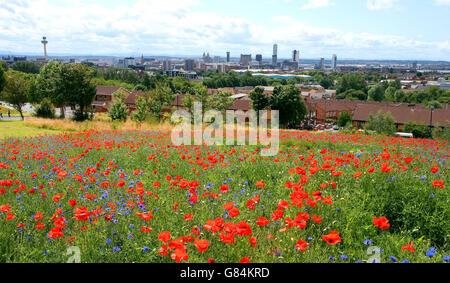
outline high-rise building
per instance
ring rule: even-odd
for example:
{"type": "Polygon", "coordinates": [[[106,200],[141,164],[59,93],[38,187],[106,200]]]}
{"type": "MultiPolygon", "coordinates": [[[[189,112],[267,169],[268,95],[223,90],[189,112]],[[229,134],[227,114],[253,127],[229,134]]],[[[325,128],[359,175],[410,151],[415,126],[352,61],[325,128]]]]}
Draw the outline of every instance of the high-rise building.
{"type": "Polygon", "coordinates": [[[292,55],[292,61],[295,62],[299,62],[299,60],[300,52],[297,50],[293,50],[292,55]]]}
{"type": "Polygon", "coordinates": [[[195,61],[192,59],[189,59],[185,60],[185,70],[188,71],[193,71],[195,68],[195,61]]]}
{"type": "Polygon", "coordinates": [[[220,58],[221,60],[220,56],[214,56],[214,61],[212,62],[216,63],[220,63],[220,58]]]}
{"type": "Polygon", "coordinates": [[[241,54],[240,60],[240,64],[246,66],[252,61],[252,56],[251,54],[245,55],[247,54],[241,54]]]}
{"type": "Polygon", "coordinates": [[[227,54],[226,59],[227,57],[226,62],[229,63],[230,61],[230,52],[225,53],[227,54]]]}
{"type": "Polygon", "coordinates": [[[278,59],[277,57],[278,49],[278,45],[276,44],[274,44],[273,47],[272,65],[276,66],[277,64],[278,59]]]}
{"type": "Polygon", "coordinates": [[[337,55],[335,54],[333,54],[332,59],[331,67],[334,71],[335,70],[337,69],[337,55]]]}
{"type": "Polygon", "coordinates": [[[325,68],[325,59],[323,58],[321,58],[319,66],[319,69],[324,70],[325,68]]]}
{"type": "Polygon", "coordinates": [[[162,66],[163,71],[170,71],[171,69],[171,64],[169,60],[164,60],[162,66]]]}
{"type": "Polygon", "coordinates": [[[261,54],[257,54],[255,59],[260,65],[262,62],[262,55],[261,54]]]}
{"type": "Polygon", "coordinates": [[[135,66],[136,64],[136,59],[133,57],[126,57],[128,58],[124,58],[124,67],[127,68],[130,66],[135,66]]]}

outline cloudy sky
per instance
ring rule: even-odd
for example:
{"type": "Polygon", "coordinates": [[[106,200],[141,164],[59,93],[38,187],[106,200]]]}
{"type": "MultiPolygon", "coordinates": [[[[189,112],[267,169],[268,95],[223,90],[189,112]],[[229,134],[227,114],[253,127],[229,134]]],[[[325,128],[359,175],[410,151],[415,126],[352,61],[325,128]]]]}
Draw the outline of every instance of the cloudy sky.
{"type": "Polygon", "coordinates": [[[225,51],[231,51],[234,57],[242,53],[261,54],[266,58],[270,58],[274,42],[279,44],[279,57],[289,57],[293,49],[299,49],[303,58],[328,58],[335,53],[341,58],[368,59],[409,59],[450,60],[450,0],[66,0],[0,0],[0,52],[21,53],[42,53],[41,37],[45,35],[49,41],[48,48],[49,54],[110,55],[138,54],[153,55],[200,55],[207,50],[213,55],[225,56],[225,51]]]}

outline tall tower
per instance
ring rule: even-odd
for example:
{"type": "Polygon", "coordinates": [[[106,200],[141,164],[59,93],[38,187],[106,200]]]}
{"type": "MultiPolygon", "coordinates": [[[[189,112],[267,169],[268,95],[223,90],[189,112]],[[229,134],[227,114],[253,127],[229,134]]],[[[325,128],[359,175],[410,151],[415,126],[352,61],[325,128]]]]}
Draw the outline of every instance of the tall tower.
{"type": "Polygon", "coordinates": [[[273,47],[272,65],[276,66],[277,64],[277,63],[278,59],[277,61],[278,45],[276,44],[274,44],[273,47]]]}
{"type": "Polygon", "coordinates": [[[229,63],[230,61],[230,52],[225,53],[227,54],[226,58],[227,56],[226,62],[229,63]]]}
{"type": "Polygon", "coordinates": [[[337,55],[335,54],[333,54],[332,59],[332,66],[331,66],[333,70],[336,70],[337,68],[337,55]]]}
{"type": "Polygon", "coordinates": [[[48,43],[48,42],[45,36],[44,36],[42,41],[41,42],[44,46],[44,55],[45,61],[48,61],[47,49],[46,46],[48,43]]]}

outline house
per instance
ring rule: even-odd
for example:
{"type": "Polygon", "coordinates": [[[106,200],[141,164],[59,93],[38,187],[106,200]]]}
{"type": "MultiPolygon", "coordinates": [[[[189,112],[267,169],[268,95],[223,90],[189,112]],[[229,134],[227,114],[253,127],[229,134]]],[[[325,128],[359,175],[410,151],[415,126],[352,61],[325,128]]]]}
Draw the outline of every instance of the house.
{"type": "Polygon", "coordinates": [[[414,122],[432,127],[436,125],[444,126],[446,122],[450,122],[450,108],[446,103],[442,109],[428,109],[421,105],[409,104],[411,105],[399,104],[393,104],[387,105],[365,104],[358,104],[353,115],[353,125],[361,129],[368,120],[370,115],[375,115],[380,111],[383,113],[391,113],[395,121],[398,130],[403,130],[403,126],[408,122],[414,122]]]}
{"type": "Polygon", "coordinates": [[[92,104],[94,111],[98,113],[107,112],[112,102],[114,92],[122,91],[125,95],[127,97],[129,96],[130,92],[124,88],[123,87],[115,86],[103,86],[99,85],[98,87],[97,85],[97,92],[93,103],[92,104]]]}

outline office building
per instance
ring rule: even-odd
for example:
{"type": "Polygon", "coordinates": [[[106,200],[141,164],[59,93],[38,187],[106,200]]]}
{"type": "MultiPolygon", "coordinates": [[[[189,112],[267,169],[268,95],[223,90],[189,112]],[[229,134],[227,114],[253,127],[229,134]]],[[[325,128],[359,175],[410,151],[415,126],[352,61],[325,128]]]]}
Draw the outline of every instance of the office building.
{"type": "Polygon", "coordinates": [[[187,71],[193,71],[195,68],[195,61],[192,59],[188,59],[186,60],[185,61],[185,68],[183,68],[187,71]]]}
{"type": "Polygon", "coordinates": [[[335,54],[333,54],[332,59],[331,67],[334,71],[335,70],[337,69],[337,55],[335,54]]]}
{"type": "Polygon", "coordinates": [[[260,65],[262,62],[262,55],[261,54],[257,54],[255,59],[260,65]]]}
{"type": "Polygon", "coordinates": [[[325,59],[323,58],[322,57],[320,61],[319,68],[321,70],[325,70],[325,59]]]}
{"type": "Polygon", "coordinates": [[[297,62],[298,64],[299,60],[300,52],[297,50],[293,50],[292,60],[293,62],[297,62]]]}
{"type": "Polygon", "coordinates": [[[227,54],[226,58],[226,62],[229,63],[231,58],[230,57],[230,52],[225,53],[227,54]]]}
{"type": "Polygon", "coordinates": [[[247,54],[241,54],[240,60],[240,64],[244,66],[248,66],[248,65],[252,60],[252,56],[251,54],[245,55],[247,54]]]}
{"type": "Polygon", "coordinates": [[[278,49],[278,45],[276,44],[274,44],[273,47],[272,65],[276,66],[277,64],[278,59],[277,57],[278,49]]]}

